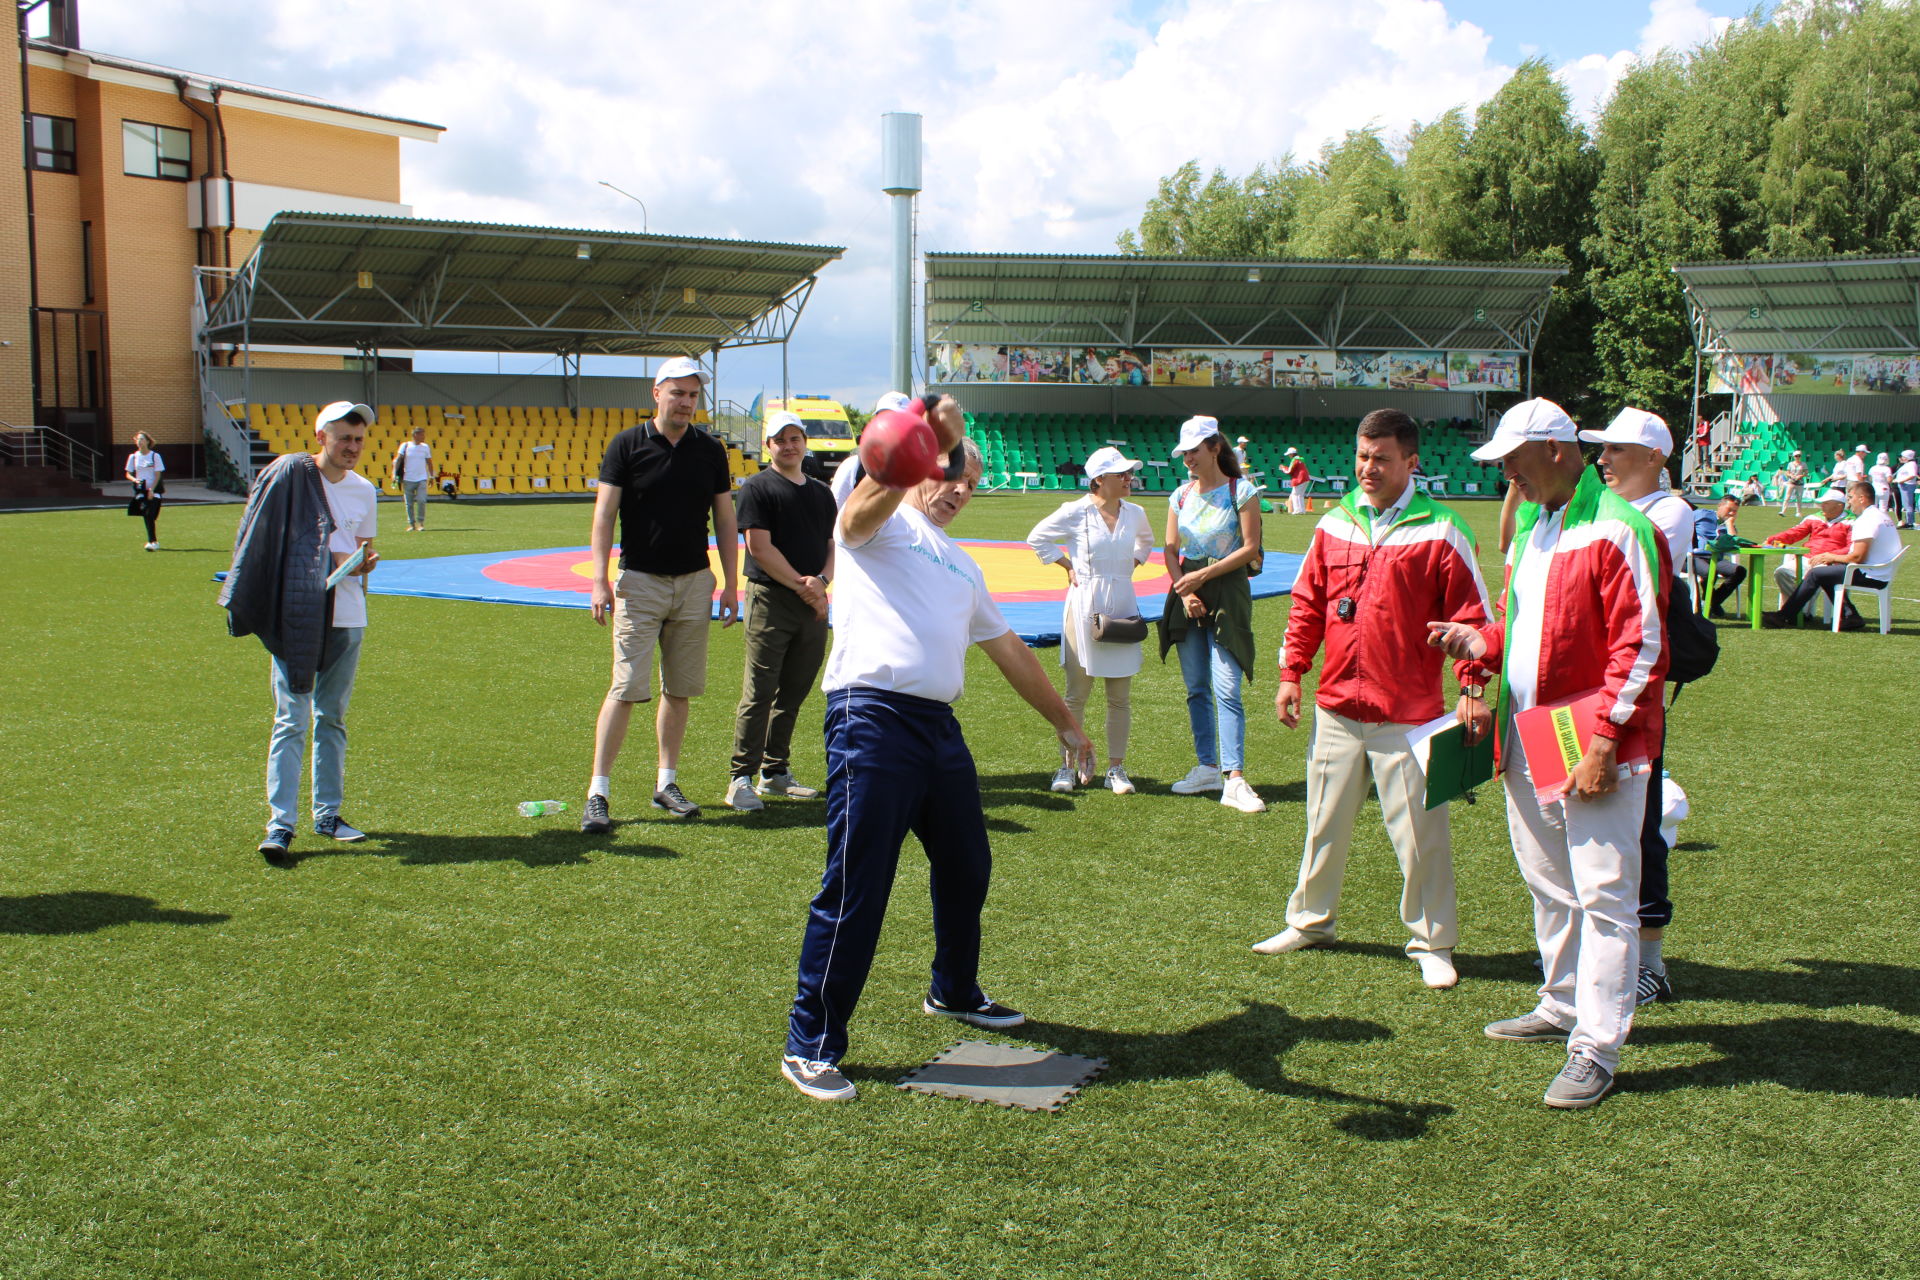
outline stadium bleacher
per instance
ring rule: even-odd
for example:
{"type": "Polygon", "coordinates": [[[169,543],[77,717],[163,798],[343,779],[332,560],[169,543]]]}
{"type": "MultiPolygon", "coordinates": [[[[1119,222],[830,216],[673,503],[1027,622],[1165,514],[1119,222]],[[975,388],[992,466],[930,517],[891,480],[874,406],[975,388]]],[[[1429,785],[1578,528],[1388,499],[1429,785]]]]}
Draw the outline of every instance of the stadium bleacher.
{"type": "MultiPolygon", "coordinates": [[[[380,405],[378,422],[370,429],[359,472],[389,492],[395,451],[415,427],[424,427],[440,474],[458,478],[459,492],[465,496],[579,494],[593,490],[608,440],[651,416],[651,411],[634,408],[582,408],[579,412],[547,406],[380,405]]],[[[309,448],[317,405],[260,404],[253,406],[251,429],[274,454],[309,448]]],[[[729,445],[729,466],[736,483],[759,469],[735,445],[729,445]]],[[[704,411],[695,421],[707,423],[704,411]]]]}
{"type": "MultiPolygon", "coordinates": [[[[1168,493],[1186,479],[1186,470],[1168,455],[1182,419],[1172,416],[1110,418],[1102,414],[979,413],[969,415],[969,431],[980,444],[986,463],[985,485],[995,488],[1069,490],[1081,487],[1079,474],[1061,474],[1061,466],[1079,467],[1093,451],[1116,440],[1129,456],[1145,459],[1140,486],[1147,493],[1168,493]],[[1156,460],[1170,463],[1162,468],[1150,464],[1156,460]]],[[[1222,420],[1222,430],[1230,440],[1245,434],[1250,469],[1263,476],[1268,490],[1284,489],[1285,449],[1298,448],[1314,477],[1352,477],[1356,418],[1236,416],[1222,420]]],[[[1422,463],[1426,474],[1445,477],[1449,496],[1494,495],[1500,470],[1474,462],[1469,455],[1474,445],[1467,433],[1442,423],[1423,426],[1422,463]]],[[[1323,484],[1315,493],[1329,492],[1323,484]]]]}
{"type": "Polygon", "coordinates": [[[1851,454],[1859,443],[1868,445],[1870,463],[1882,451],[1897,463],[1902,449],[1920,446],[1920,423],[1841,423],[1804,421],[1752,422],[1744,424],[1740,433],[1752,438],[1722,472],[1719,481],[1722,492],[1737,492],[1749,477],[1757,477],[1764,490],[1772,485],[1775,475],[1786,466],[1793,450],[1800,449],[1809,471],[1809,483],[1816,483],[1828,474],[1836,450],[1851,454]]]}

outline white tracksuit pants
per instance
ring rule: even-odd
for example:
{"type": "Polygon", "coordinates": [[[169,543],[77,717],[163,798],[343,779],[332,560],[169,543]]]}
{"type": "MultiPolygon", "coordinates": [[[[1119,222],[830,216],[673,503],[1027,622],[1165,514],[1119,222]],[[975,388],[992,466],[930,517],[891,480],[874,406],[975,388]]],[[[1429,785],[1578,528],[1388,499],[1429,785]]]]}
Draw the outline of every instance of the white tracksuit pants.
{"type": "Polygon", "coordinates": [[[1517,734],[1508,733],[1505,774],[1510,833],[1518,865],[1534,901],[1536,939],[1546,973],[1535,1012],[1569,1031],[1569,1052],[1583,1052],[1610,1072],[1614,1072],[1635,1011],[1639,945],[1640,834],[1649,774],[1644,772],[1621,780],[1616,793],[1590,802],[1573,797],[1543,806],[1536,797],[1517,734]]]}

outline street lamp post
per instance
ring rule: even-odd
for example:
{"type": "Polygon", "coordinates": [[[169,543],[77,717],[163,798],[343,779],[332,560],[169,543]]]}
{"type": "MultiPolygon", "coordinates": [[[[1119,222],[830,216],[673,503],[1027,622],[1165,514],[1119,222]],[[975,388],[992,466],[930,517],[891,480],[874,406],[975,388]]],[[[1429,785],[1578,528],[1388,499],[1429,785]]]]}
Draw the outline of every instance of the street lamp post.
{"type": "MultiPolygon", "coordinates": [[[[645,203],[631,193],[604,180],[599,180],[598,184],[604,186],[633,201],[641,207],[643,218],[643,234],[650,234],[649,227],[649,215],[645,203]]],[[[643,376],[650,376],[650,358],[643,357],[643,376]]]]}

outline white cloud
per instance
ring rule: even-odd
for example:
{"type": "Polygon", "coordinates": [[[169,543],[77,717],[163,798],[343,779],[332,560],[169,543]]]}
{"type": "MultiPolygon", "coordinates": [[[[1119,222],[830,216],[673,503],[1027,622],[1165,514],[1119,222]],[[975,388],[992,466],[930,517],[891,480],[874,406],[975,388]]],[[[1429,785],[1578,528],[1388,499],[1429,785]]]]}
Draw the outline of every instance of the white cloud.
{"type": "MultiPolygon", "coordinates": [[[[1182,0],[1116,6],[1111,0],[981,0],[962,6],[902,5],[896,0],[832,0],[808,6],[725,0],[675,8],[600,0],[409,0],[87,0],[87,44],[450,126],[440,144],[404,144],[404,195],[423,216],[640,229],[641,209],[597,183],[604,178],[638,195],[652,230],[846,245],[846,258],[825,272],[792,350],[796,390],[845,391],[867,401],[882,388],[888,354],[888,209],[878,186],[880,114],[893,109],[925,114],[926,184],[918,222],[924,249],[1108,252],[1163,176],[1188,158],[1237,173],[1287,152],[1307,158],[1351,128],[1377,125],[1389,139],[1457,104],[1478,105],[1512,70],[1491,58],[1487,33],[1450,16],[1442,0],[1182,0]]],[[[1703,39],[1716,22],[1692,0],[1654,0],[1641,48],[1703,39]]],[[[1598,101],[1634,56],[1621,53],[1580,59],[1564,71],[1584,103],[1598,101]]],[[[721,360],[722,383],[746,400],[762,379],[778,384],[779,357],[741,353],[721,360]]]]}
{"type": "Polygon", "coordinates": [[[1714,15],[1695,0],[1650,0],[1648,22],[1641,28],[1637,48],[1606,54],[1593,53],[1582,56],[1559,69],[1560,78],[1567,87],[1577,110],[1589,120],[1596,118],[1616,84],[1639,61],[1655,58],[1664,52],[1684,52],[1714,40],[1733,25],[1736,19],[1714,15]]]}

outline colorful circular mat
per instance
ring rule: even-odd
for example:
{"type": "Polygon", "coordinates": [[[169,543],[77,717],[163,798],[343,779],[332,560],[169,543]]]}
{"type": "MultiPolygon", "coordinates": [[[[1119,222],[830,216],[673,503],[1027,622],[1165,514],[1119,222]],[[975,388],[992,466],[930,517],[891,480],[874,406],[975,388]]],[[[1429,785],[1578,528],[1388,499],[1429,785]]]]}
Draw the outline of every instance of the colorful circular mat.
{"type": "MultiPolygon", "coordinates": [[[[368,584],[372,594],[584,609],[590,607],[591,548],[573,547],[414,559],[384,560],[368,584]]],[[[1060,566],[1041,564],[1025,542],[957,540],[982,568],[992,594],[1015,631],[1030,645],[1043,646],[1059,643],[1066,575],[1060,566]]],[[[1269,551],[1263,571],[1252,583],[1255,598],[1289,593],[1303,557],[1269,551]]],[[[1158,551],[1134,575],[1143,616],[1158,618],[1170,583],[1158,551]]]]}

